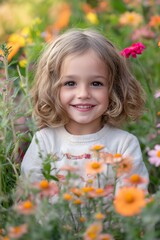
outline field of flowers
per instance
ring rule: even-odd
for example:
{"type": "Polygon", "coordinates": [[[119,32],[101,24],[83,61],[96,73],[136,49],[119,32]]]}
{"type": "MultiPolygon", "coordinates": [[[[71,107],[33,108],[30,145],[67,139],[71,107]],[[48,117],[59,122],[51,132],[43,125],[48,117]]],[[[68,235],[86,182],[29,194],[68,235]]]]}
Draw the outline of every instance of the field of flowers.
{"type": "MultiPolygon", "coordinates": [[[[23,8],[24,1],[19,0],[15,1],[0,1],[0,15],[1,19],[0,30],[0,41],[1,45],[0,54],[0,240],[20,239],[25,240],[31,239],[36,240],[42,239],[67,240],[77,239],[92,240],[156,240],[160,239],[160,0],[154,0],[98,0],[34,1],[29,1],[23,8]],[[147,180],[138,175],[132,175],[127,181],[129,186],[121,189],[118,194],[114,197],[115,186],[109,184],[105,175],[106,187],[93,188],[91,180],[84,188],[75,188],[71,183],[79,178],[75,169],[64,166],[67,173],[65,178],[59,173],[55,176],[50,175],[51,163],[56,161],[56,156],[48,156],[44,162],[43,169],[45,180],[32,185],[22,182],[20,178],[20,165],[26,150],[36,130],[36,126],[32,117],[32,106],[30,91],[33,83],[35,66],[40,53],[44,46],[62,32],[70,28],[93,28],[98,30],[114,43],[122,54],[127,58],[133,73],[143,86],[146,93],[146,108],[140,120],[128,123],[123,127],[138,137],[142,150],[144,160],[150,175],[149,190],[148,194],[136,187],[147,180]]],[[[118,153],[114,155],[103,155],[103,147],[97,144],[92,150],[96,159],[104,161],[93,161],[91,165],[86,167],[89,174],[100,178],[104,164],[112,165],[115,172],[115,177],[123,171],[130,171],[133,163],[118,153]]]]}

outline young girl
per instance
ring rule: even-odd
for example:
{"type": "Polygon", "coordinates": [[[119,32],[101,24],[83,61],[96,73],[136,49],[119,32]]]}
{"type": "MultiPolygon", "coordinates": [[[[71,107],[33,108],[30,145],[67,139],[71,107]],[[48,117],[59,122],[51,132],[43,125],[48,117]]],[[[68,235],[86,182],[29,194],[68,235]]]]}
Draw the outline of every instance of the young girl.
{"type": "MultiPolygon", "coordinates": [[[[140,116],[144,103],[143,91],[139,83],[134,78],[127,67],[125,60],[111,42],[99,33],[92,30],[70,30],[58,37],[55,41],[51,43],[43,53],[39,61],[35,79],[37,80],[33,89],[34,109],[34,113],[40,130],[36,132],[30,145],[26,153],[21,166],[22,176],[29,179],[31,182],[38,181],[44,178],[42,172],[42,164],[45,158],[49,154],[56,155],[58,159],[54,164],[52,174],[67,165],[78,167],[80,175],[82,179],[82,185],[87,183],[89,177],[86,173],[86,163],[95,160],[91,148],[95,145],[104,145],[103,151],[112,154],[118,153],[133,159],[133,166],[130,175],[137,173],[148,180],[148,174],[142,158],[139,142],[135,136],[125,131],[118,128],[123,122],[129,119],[135,120],[140,116]]],[[[126,174],[122,174],[117,180],[117,189],[121,186],[125,185],[126,174]]],[[[108,178],[112,183],[114,176],[112,168],[108,167],[108,178]]],[[[146,188],[146,185],[141,186],[146,188]]]]}

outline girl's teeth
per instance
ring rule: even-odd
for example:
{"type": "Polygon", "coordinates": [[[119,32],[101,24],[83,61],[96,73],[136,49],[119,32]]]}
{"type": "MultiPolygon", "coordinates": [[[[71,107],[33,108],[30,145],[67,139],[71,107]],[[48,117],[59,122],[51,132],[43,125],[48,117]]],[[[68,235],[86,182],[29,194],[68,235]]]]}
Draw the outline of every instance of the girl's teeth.
{"type": "Polygon", "coordinates": [[[76,108],[85,109],[91,108],[93,106],[76,106],[76,108]]]}

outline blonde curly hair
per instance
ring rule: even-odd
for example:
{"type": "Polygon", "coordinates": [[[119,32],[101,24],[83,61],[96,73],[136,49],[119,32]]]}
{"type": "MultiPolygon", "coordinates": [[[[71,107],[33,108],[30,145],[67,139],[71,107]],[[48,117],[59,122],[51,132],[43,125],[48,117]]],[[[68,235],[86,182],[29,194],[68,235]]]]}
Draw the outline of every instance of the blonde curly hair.
{"type": "Polygon", "coordinates": [[[45,48],[39,59],[36,71],[35,79],[35,83],[32,90],[32,93],[34,109],[33,113],[37,122],[38,128],[51,127],[57,127],[68,123],[69,119],[65,110],[61,104],[59,96],[61,67],[63,62],[66,57],[72,54],[82,54],[92,49],[106,65],[106,67],[109,71],[109,104],[108,109],[102,117],[104,123],[114,126],[118,126],[128,119],[135,120],[142,114],[145,96],[144,91],[139,83],[130,72],[126,59],[121,56],[117,48],[107,39],[97,31],[89,29],[84,30],[78,29],[71,29],[59,36],[45,48]]]}

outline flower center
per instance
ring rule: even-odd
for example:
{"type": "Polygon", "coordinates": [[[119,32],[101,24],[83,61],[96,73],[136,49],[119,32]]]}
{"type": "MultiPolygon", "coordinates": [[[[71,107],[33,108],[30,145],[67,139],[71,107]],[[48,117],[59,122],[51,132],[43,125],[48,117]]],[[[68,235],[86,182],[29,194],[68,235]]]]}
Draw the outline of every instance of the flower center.
{"type": "Polygon", "coordinates": [[[130,193],[126,193],[125,198],[125,199],[127,203],[131,203],[134,202],[134,196],[130,193]]]}
{"type": "Polygon", "coordinates": [[[92,164],[92,168],[95,169],[96,169],[100,168],[100,163],[96,162],[93,162],[92,164]]]}
{"type": "Polygon", "coordinates": [[[160,150],[159,151],[158,150],[156,154],[158,158],[160,158],[160,150]]]}
{"type": "Polygon", "coordinates": [[[25,209],[31,209],[33,206],[32,202],[30,201],[25,201],[23,205],[25,209]]]}
{"type": "Polygon", "coordinates": [[[122,157],[122,154],[118,153],[117,153],[113,155],[115,156],[113,157],[117,158],[122,157]]]}
{"type": "Polygon", "coordinates": [[[140,178],[138,174],[135,174],[130,177],[130,178],[133,183],[136,183],[140,181],[140,178]]]}
{"type": "Polygon", "coordinates": [[[96,189],[96,193],[99,194],[103,193],[105,191],[101,188],[97,188],[99,189],[96,189]]]}
{"type": "Polygon", "coordinates": [[[49,187],[49,182],[46,180],[42,180],[40,183],[40,188],[45,189],[49,187]]]}

